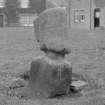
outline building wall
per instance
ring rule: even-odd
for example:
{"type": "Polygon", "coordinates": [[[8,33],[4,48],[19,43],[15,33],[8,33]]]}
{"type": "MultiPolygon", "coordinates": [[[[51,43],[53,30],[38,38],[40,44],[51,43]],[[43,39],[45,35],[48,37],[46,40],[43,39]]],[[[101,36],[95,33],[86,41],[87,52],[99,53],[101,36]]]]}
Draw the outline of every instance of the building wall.
{"type": "Polygon", "coordinates": [[[102,20],[102,26],[105,27],[105,6],[103,9],[103,14],[102,12],[103,16],[102,18],[103,22],[102,20]]]}
{"type": "Polygon", "coordinates": [[[68,0],[50,0],[55,2],[60,6],[67,6],[68,2],[68,0]]]}
{"type": "Polygon", "coordinates": [[[71,15],[70,17],[71,19],[70,23],[71,22],[70,24],[72,29],[90,29],[90,0],[71,0],[71,2],[70,12],[72,13],[70,13],[71,15]],[[81,20],[84,19],[83,21],[81,20]]]}
{"type": "Polygon", "coordinates": [[[38,14],[45,10],[46,8],[46,0],[29,0],[29,7],[27,8],[21,8],[20,3],[20,1],[18,0],[6,0],[5,5],[5,7],[4,8],[0,8],[0,14],[3,14],[1,13],[5,14],[7,23],[7,26],[19,26],[19,14],[31,14],[35,15],[37,13],[38,14]]]}
{"type": "MultiPolygon", "coordinates": [[[[30,17],[31,20],[28,22],[26,23],[30,23],[34,16],[35,16],[36,19],[36,14],[39,14],[46,9],[51,8],[57,7],[60,6],[53,1],[51,0],[29,0],[29,3],[28,0],[6,0],[6,3],[5,0],[0,0],[0,5],[0,6],[4,8],[0,8],[0,14],[4,14],[6,18],[5,20],[6,26],[17,26],[15,27],[20,26],[24,26],[27,24],[23,24],[27,19],[28,21],[30,17]],[[21,3],[20,5],[21,1],[27,1],[21,5],[21,3]],[[5,2],[5,7],[1,2],[1,1],[4,2],[5,2]],[[25,17],[26,15],[26,19],[25,17]],[[23,19],[24,17],[24,21],[23,19]],[[29,4],[26,4],[27,3],[29,4]],[[24,8],[21,8],[22,7],[24,8]]],[[[31,25],[32,24],[28,25],[31,26],[31,25]]]]}
{"type": "Polygon", "coordinates": [[[101,12],[100,15],[100,27],[105,27],[105,7],[100,7],[101,12]]]}
{"type": "Polygon", "coordinates": [[[94,0],[94,5],[95,3],[96,7],[100,7],[101,8],[105,7],[105,0],[94,0]]]}
{"type": "Polygon", "coordinates": [[[91,29],[95,29],[94,24],[94,10],[97,8],[101,9],[100,10],[100,24],[99,28],[101,27],[105,27],[105,0],[69,0],[71,1],[70,12],[70,25],[72,29],[86,29],[90,30],[91,29]],[[85,21],[83,22],[75,22],[75,18],[77,18],[75,15],[78,15],[78,19],[79,18],[82,16],[80,16],[81,14],[85,16],[85,21]],[[81,13],[80,10],[81,10],[85,11],[81,13]],[[74,11],[78,10],[78,13],[74,11]]]}

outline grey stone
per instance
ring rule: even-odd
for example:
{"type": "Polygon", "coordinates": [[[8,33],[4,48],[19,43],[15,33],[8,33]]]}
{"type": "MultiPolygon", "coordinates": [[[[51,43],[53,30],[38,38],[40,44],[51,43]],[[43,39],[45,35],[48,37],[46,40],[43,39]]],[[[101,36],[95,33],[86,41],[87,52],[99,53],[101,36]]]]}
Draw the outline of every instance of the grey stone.
{"type": "Polygon", "coordinates": [[[105,0],[95,0],[95,5],[98,7],[104,8],[105,6],[105,0]]]}
{"type": "Polygon", "coordinates": [[[64,49],[64,48],[69,49],[68,36],[67,27],[67,23],[66,10],[62,7],[56,7],[58,8],[54,8],[48,9],[41,13],[37,19],[36,19],[34,23],[35,35],[37,41],[39,42],[40,46],[40,47],[44,44],[49,49],[53,49],[57,51],[64,49]]]}
{"type": "Polygon", "coordinates": [[[53,97],[57,95],[63,95],[68,93],[70,87],[71,81],[72,69],[70,65],[64,61],[59,62],[55,60],[52,60],[48,58],[44,57],[42,57],[42,58],[34,60],[31,64],[30,75],[29,86],[30,90],[34,91],[32,92],[41,97],[47,98],[52,97],[53,97]]]}

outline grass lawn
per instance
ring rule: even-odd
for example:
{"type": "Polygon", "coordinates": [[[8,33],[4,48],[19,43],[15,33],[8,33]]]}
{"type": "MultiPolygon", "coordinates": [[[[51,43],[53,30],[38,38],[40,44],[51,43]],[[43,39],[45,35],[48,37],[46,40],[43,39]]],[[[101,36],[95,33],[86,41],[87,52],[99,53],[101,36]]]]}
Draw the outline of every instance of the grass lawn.
{"type": "MultiPolygon", "coordinates": [[[[15,97],[6,96],[6,92],[8,87],[15,75],[23,71],[28,70],[29,70],[30,66],[30,62],[36,57],[42,54],[44,54],[39,50],[38,45],[35,40],[34,34],[34,30],[30,28],[12,28],[14,29],[8,28],[2,29],[0,29],[0,105],[105,105],[105,75],[105,31],[103,30],[100,31],[98,30],[90,32],[88,31],[74,31],[72,30],[69,36],[69,43],[68,43],[71,49],[71,54],[67,56],[67,59],[71,62],[73,69],[73,73],[76,74],[77,78],[84,80],[88,82],[89,86],[83,89],[82,94],[83,95],[79,94],[71,96],[64,97],[57,99],[51,99],[35,100],[20,98],[18,97],[13,96],[15,97]]],[[[16,90],[16,92],[21,92],[22,90],[21,88],[20,90],[16,90]]]]}

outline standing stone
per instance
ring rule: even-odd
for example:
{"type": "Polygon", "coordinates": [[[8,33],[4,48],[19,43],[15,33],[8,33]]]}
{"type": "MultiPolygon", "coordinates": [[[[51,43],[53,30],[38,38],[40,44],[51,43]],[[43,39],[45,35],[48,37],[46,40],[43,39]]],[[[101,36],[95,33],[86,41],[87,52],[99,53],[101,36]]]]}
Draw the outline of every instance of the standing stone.
{"type": "Polygon", "coordinates": [[[41,13],[37,19],[36,19],[34,23],[35,35],[37,41],[39,42],[40,46],[43,46],[43,44],[46,45],[47,48],[49,49],[60,50],[64,48],[69,49],[68,35],[67,28],[67,16],[66,11],[65,9],[61,7],[56,7],[58,8],[54,8],[48,9],[41,13]]]}
{"type": "Polygon", "coordinates": [[[35,33],[36,40],[39,42],[40,49],[46,53],[46,56],[41,57],[31,62],[30,73],[29,88],[34,92],[32,92],[35,96],[48,98],[49,97],[53,97],[57,95],[63,95],[68,93],[70,88],[71,82],[72,68],[70,64],[64,59],[65,55],[65,54],[69,53],[68,38],[67,27],[67,23],[66,12],[64,8],[59,7],[55,8],[48,9],[41,13],[35,21],[34,23],[35,33]]]}

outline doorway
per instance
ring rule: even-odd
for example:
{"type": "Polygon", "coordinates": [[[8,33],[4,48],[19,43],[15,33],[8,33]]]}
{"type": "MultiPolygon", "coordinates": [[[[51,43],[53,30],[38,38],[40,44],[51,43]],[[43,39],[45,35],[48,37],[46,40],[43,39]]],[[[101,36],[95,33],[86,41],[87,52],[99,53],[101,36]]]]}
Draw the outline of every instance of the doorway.
{"type": "Polygon", "coordinates": [[[96,28],[100,27],[100,8],[95,8],[94,11],[94,28],[96,28]]]}
{"type": "Polygon", "coordinates": [[[0,27],[4,27],[4,15],[2,14],[0,14],[0,27]]]}

